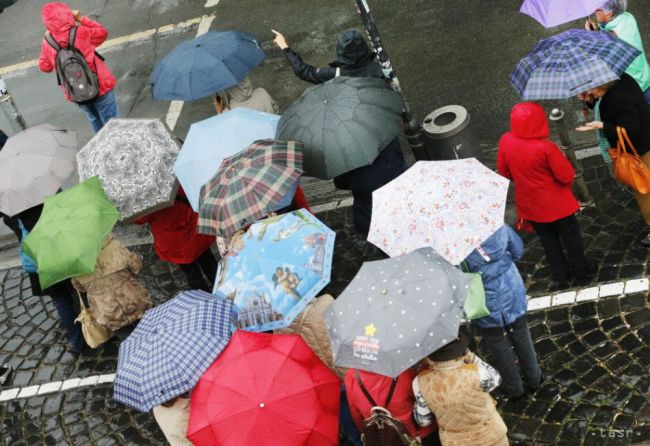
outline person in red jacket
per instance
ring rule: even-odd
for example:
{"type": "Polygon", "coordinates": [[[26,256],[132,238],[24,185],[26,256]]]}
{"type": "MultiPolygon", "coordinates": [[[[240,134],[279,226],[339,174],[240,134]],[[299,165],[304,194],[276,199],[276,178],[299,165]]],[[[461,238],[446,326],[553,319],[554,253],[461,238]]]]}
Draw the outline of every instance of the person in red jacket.
{"type": "MultiPolygon", "coordinates": [[[[67,4],[58,2],[50,2],[43,6],[41,12],[43,22],[49,35],[63,48],[67,47],[71,28],[77,27],[74,47],[82,53],[91,70],[98,76],[99,90],[97,97],[90,101],[78,104],[86,113],[91,126],[96,133],[110,118],[119,118],[119,110],[113,90],[116,85],[116,79],[102,59],[95,51],[97,47],[103,43],[108,36],[108,32],[102,25],[82,15],[79,11],[71,10],[67,4]]],[[[49,73],[56,69],[56,56],[57,52],[53,46],[44,38],[41,43],[41,52],[38,60],[39,70],[49,73]]],[[[62,88],[67,100],[72,100],[63,87],[62,88]]]]}
{"type": "Polygon", "coordinates": [[[172,263],[177,264],[186,275],[188,283],[192,289],[199,289],[211,293],[217,269],[217,260],[209,248],[215,241],[215,237],[197,233],[197,226],[198,214],[194,212],[189,203],[182,188],[179,188],[174,205],[147,215],[135,221],[136,224],[149,224],[154,242],[154,249],[160,259],[172,263]]]}
{"type": "MultiPolygon", "coordinates": [[[[364,420],[370,417],[372,405],[361,388],[354,374],[358,371],[361,382],[376,403],[383,406],[387,400],[393,378],[386,376],[366,371],[349,368],[346,372],[345,379],[345,391],[351,415],[356,426],[361,431],[363,427],[364,420]]],[[[418,427],[413,417],[413,412],[415,405],[415,396],[412,389],[412,382],[418,373],[413,369],[409,369],[397,376],[397,382],[392,396],[386,409],[391,413],[392,417],[400,421],[411,436],[426,439],[423,444],[438,444],[436,431],[437,423],[424,427],[418,427]]]]}
{"type": "Polygon", "coordinates": [[[515,203],[519,217],[531,222],[544,249],[553,277],[557,282],[552,288],[566,288],[572,275],[579,281],[584,281],[596,272],[596,265],[584,252],[582,236],[575,214],[579,209],[579,205],[572,192],[572,185],[575,175],[574,169],[558,147],[549,140],[549,129],[544,109],[539,104],[527,102],[515,105],[511,113],[511,130],[502,136],[498,145],[497,167],[499,174],[513,181],[515,188],[515,203]]]}

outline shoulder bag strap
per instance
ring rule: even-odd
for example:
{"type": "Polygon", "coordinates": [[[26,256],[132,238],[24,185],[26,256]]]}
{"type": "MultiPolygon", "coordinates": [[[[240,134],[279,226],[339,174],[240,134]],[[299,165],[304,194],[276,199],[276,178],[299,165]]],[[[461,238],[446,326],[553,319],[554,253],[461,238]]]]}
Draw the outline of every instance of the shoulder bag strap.
{"type": "Polygon", "coordinates": [[[50,33],[48,33],[45,37],[45,39],[50,46],[54,48],[57,52],[61,50],[61,48],[59,44],[54,39],[50,33]]]}
{"type": "Polygon", "coordinates": [[[81,294],[78,289],[75,288],[76,293],[77,292],[80,304],[81,311],[85,310],[88,308],[86,307],[81,294]]]}
{"type": "Polygon", "coordinates": [[[74,45],[76,37],[76,33],[77,27],[75,26],[71,28],[70,27],[69,36],[68,49],[70,49],[74,48],[74,45]]]}
{"type": "Polygon", "coordinates": [[[634,155],[638,157],[638,153],[627,133],[626,129],[623,127],[618,127],[617,129],[622,135],[623,139],[627,142],[627,144],[632,151],[634,155]]]}
{"type": "MultiPolygon", "coordinates": [[[[362,382],[359,373],[359,371],[355,369],[354,374],[355,374],[355,378],[360,388],[367,399],[371,404],[374,408],[377,404],[365,387],[362,382]]],[[[391,392],[392,394],[392,390],[391,388],[391,392]]]]}
{"type": "Polygon", "coordinates": [[[394,378],[391,383],[390,389],[388,394],[386,402],[384,406],[387,410],[389,404],[392,398],[394,391],[396,387],[397,382],[397,378],[394,378]]]}
{"type": "Polygon", "coordinates": [[[620,159],[622,153],[627,153],[624,146],[624,142],[621,134],[620,127],[617,126],[616,130],[617,134],[617,142],[616,147],[617,159],[620,159]]]}

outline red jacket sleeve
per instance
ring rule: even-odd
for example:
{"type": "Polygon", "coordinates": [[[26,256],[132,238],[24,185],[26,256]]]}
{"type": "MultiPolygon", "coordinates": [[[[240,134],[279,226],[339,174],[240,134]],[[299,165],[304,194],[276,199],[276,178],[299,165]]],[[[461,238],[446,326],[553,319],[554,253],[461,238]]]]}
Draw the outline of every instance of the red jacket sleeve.
{"type": "Polygon", "coordinates": [[[549,142],[547,147],[546,156],[549,167],[553,175],[557,181],[563,184],[571,184],[574,180],[575,172],[569,161],[555,144],[549,142]]]}
{"type": "Polygon", "coordinates": [[[38,65],[40,70],[44,72],[52,72],[54,68],[53,63],[50,57],[51,52],[50,50],[50,46],[43,38],[41,45],[41,50],[40,55],[38,59],[38,65]]]}
{"type": "Polygon", "coordinates": [[[80,22],[82,26],[86,28],[86,32],[88,33],[88,41],[95,47],[100,45],[107,39],[108,33],[106,29],[100,24],[86,17],[82,17],[80,22]]]}
{"type": "Polygon", "coordinates": [[[505,158],[504,150],[499,147],[497,155],[497,170],[500,175],[512,180],[512,176],[505,158]]]}
{"type": "Polygon", "coordinates": [[[308,201],[301,186],[299,185],[296,190],[293,200],[293,205],[298,209],[305,208],[308,212],[312,213],[311,209],[310,209],[308,201]]]}

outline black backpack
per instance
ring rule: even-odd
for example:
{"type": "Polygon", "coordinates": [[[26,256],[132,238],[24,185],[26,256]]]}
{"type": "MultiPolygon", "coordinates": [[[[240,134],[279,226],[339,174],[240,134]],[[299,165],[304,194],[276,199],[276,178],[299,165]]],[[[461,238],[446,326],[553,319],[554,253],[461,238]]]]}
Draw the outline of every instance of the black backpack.
{"type": "Polygon", "coordinates": [[[48,32],[46,40],[56,51],[55,61],[58,84],[62,86],[72,101],[78,103],[83,103],[91,101],[96,98],[99,92],[99,83],[97,75],[90,68],[84,56],[74,45],[76,35],[77,27],[72,27],[69,34],[68,45],[66,48],[62,48],[53,38],[48,32]]]}
{"type": "Polygon", "coordinates": [[[393,379],[386,402],[383,407],[378,405],[374,400],[361,381],[358,370],[355,370],[355,378],[365,396],[372,406],[370,418],[364,419],[361,437],[363,446],[410,446],[421,445],[420,441],[409,434],[402,422],[392,417],[391,413],[386,409],[389,405],[397,383],[397,379],[393,379]]]}

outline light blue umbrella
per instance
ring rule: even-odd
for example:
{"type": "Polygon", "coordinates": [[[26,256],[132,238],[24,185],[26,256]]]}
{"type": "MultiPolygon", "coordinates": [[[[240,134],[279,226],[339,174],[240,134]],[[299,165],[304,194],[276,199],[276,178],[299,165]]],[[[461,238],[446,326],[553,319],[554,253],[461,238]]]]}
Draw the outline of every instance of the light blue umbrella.
{"type": "Polygon", "coordinates": [[[274,138],[280,116],[242,108],[237,108],[220,115],[192,124],[186,139],[178,156],[173,169],[182,186],[193,209],[198,212],[201,187],[212,178],[225,158],[243,150],[257,140],[274,138]]]}
{"type": "Polygon", "coordinates": [[[221,261],[214,289],[233,301],[238,310],[237,327],[252,331],[262,331],[287,327],[314,297],[329,283],[334,245],[335,233],[305,209],[263,220],[253,224],[242,238],[234,241],[229,252],[221,261]]]}
{"type": "Polygon", "coordinates": [[[113,397],[116,401],[143,412],[184,393],[192,389],[206,369],[213,363],[229,342],[234,307],[230,301],[218,295],[216,296],[203,291],[187,291],[180,294],[164,304],[147,311],[130,336],[120,345],[113,397]]]}

